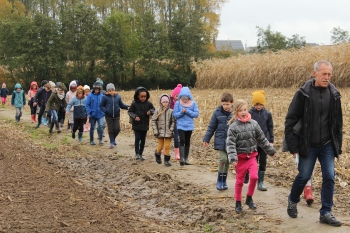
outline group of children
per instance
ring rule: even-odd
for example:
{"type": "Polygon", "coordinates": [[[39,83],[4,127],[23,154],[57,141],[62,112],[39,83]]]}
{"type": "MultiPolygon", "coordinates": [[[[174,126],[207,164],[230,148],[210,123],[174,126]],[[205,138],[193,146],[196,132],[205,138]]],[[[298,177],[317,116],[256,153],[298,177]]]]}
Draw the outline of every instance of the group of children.
{"type": "MultiPolygon", "coordinates": [[[[69,92],[65,94],[66,88],[62,82],[56,85],[51,82],[42,83],[42,87],[37,91],[37,82],[32,82],[28,97],[31,107],[32,121],[36,121],[36,105],[41,106],[39,114],[37,128],[41,123],[41,118],[44,112],[44,121],[50,112],[50,134],[55,124],[58,134],[60,130],[58,113],[63,108],[69,117],[68,125],[72,128],[72,139],[78,129],[78,139],[82,142],[82,135],[88,118],[91,125],[90,130],[90,144],[95,146],[94,137],[94,131],[97,123],[97,128],[99,144],[103,144],[102,140],[104,125],[104,118],[107,123],[111,149],[117,144],[116,139],[120,131],[120,109],[127,110],[135,137],[135,160],[144,160],[144,148],[150,120],[152,125],[153,132],[158,141],[158,146],[154,153],[157,164],[162,164],[161,154],[164,153],[164,166],[171,166],[170,159],[170,143],[174,137],[174,152],[176,160],[180,160],[180,165],[190,165],[189,158],[191,136],[194,129],[194,118],[199,117],[199,110],[188,87],[184,87],[180,84],[175,87],[171,95],[163,94],[159,97],[159,107],[155,108],[149,100],[150,94],[146,88],[142,87],[136,88],[133,101],[130,106],[123,103],[113,84],[108,84],[104,93],[101,82],[94,82],[91,93],[88,86],[77,86],[76,82],[72,81],[69,86],[69,92]]],[[[230,163],[236,168],[235,196],[236,202],[236,213],[242,213],[242,185],[249,182],[247,194],[245,203],[252,209],[257,209],[252,197],[256,186],[262,191],[268,190],[264,185],[267,154],[274,156],[276,151],[273,145],[274,139],[272,114],[264,108],[266,101],[264,91],[259,90],[252,93],[252,108],[248,110],[248,103],[244,100],[240,99],[234,102],[233,97],[230,93],[223,93],[221,97],[221,105],[214,110],[206,133],[203,139],[203,145],[207,147],[211,138],[215,135],[214,144],[214,149],[219,151],[218,175],[216,185],[217,190],[228,190],[226,179],[230,163]]],[[[22,108],[26,101],[23,89],[20,84],[16,84],[11,103],[16,107],[16,121],[19,121],[22,114],[22,108]]],[[[3,83],[1,91],[2,102],[4,106],[3,93],[6,93],[3,83]]]]}

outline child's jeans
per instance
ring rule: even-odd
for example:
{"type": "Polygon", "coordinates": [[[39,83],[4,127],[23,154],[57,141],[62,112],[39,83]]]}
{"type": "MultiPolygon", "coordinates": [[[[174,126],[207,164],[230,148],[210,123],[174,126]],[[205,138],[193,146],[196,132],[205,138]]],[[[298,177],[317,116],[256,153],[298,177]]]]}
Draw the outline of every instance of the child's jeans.
{"type": "Polygon", "coordinates": [[[160,154],[164,146],[164,149],[165,147],[164,155],[170,155],[170,148],[171,138],[165,138],[161,137],[159,138],[158,139],[158,147],[156,152],[158,153],[156,154],[160,154]]]}
{"type": "Polygon", "coordinates": [[[236,174],[235,193],[235,197],[236,201],[241,201],[242,197],[242,189],[246,172],[247,171],[249,171],[250,178],[250,182],[248,188],[247,195],[249,196],[253,196],[256,185],[258,178],[258,167],[256,157],[254,156],[255,157],[245,158],[238,158],[238,162],[236,168],[236,174]]]}
{"type": "Polygon", "coordinates": [[[51,122],[53,123],[58,122],[58,114],[56,110],[52,110],[50,111],[51,113],[51,122]]]}
{"type": "Polygon", "coordinates": [[[16,106],[16,117],[21,117],[22,116],[22,112],[23,108],[21,107],[22,108],[17,108],[16,106]]]}
{"type": "Polygon", "coordinates": [[[115,143],[115,140],[118,135],[119,135],[120,131],[120,117],[114,117],[116,118],[108,117],[106,115],[105,119],[107,124],[109,137],[110,139],[110,144],[115,143]]]}

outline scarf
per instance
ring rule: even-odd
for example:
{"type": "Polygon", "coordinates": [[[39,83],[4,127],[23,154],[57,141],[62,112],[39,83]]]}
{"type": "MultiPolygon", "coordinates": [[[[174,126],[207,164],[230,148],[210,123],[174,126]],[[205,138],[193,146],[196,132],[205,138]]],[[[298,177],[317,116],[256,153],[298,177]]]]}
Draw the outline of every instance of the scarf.
{"type": "Polygon", "coordinates": [[[65,94],[64,91],[62,95],[58,93],[57,94],[58,97],[61,101],[65,96],[65,94]]]}
{"type": "Polygon", "coordinates": [[[251,115],[249,112],[245,118],[237,118],[238,120],[244,123],[250,121],[251,119],[251,115]]]}

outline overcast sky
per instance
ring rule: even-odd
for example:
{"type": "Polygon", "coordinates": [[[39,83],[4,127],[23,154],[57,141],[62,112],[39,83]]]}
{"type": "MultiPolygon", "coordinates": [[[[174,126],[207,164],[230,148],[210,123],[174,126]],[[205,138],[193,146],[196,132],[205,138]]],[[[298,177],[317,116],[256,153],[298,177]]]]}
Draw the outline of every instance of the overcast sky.
{"type": "Polygon", "coordinates": [[[221,25],[219,28],[218,40],[223,40],[227,39],[236,40],[242,40],[244,46],[256,46],[257,40],[257,31],[256,26],[266,28],[270,23],[271,30],[280,32],[287,37],[291,37],[294,34],[305,37],[306,43],[330,44],[331,30],[338,26],[342,29],[350,32],[350,0],[317,0],[296,0],[292,1],[280,0],[227,0],[228,2],[224,3],[220,17],[221,25]]]}

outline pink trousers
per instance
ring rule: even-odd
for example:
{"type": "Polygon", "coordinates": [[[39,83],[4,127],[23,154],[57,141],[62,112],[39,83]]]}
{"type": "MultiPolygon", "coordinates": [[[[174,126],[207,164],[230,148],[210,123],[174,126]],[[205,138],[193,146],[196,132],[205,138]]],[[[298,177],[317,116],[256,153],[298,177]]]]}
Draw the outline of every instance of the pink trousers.
{"type": "Polygon", "coordinates": [[[247,193],[248,196],[253,196],[255,188],[257,183],[258,177],[258,166],[256,158],[256,156],[253,156],[249,158],[242,158],[238,157],[238,162],[236,168],[236,173],[235,194],[235,200],[237,201],[241,201],[242,197],[242,189],[244,182],[245,174],[246,176],[246,171],[248,171],[250,176],[250,180],[247,193]]]}
{"type": "Polygon", "coordinates": [[[3,105],[4,104],[6,104],[6,97],[1,97],[3,105]]]}

